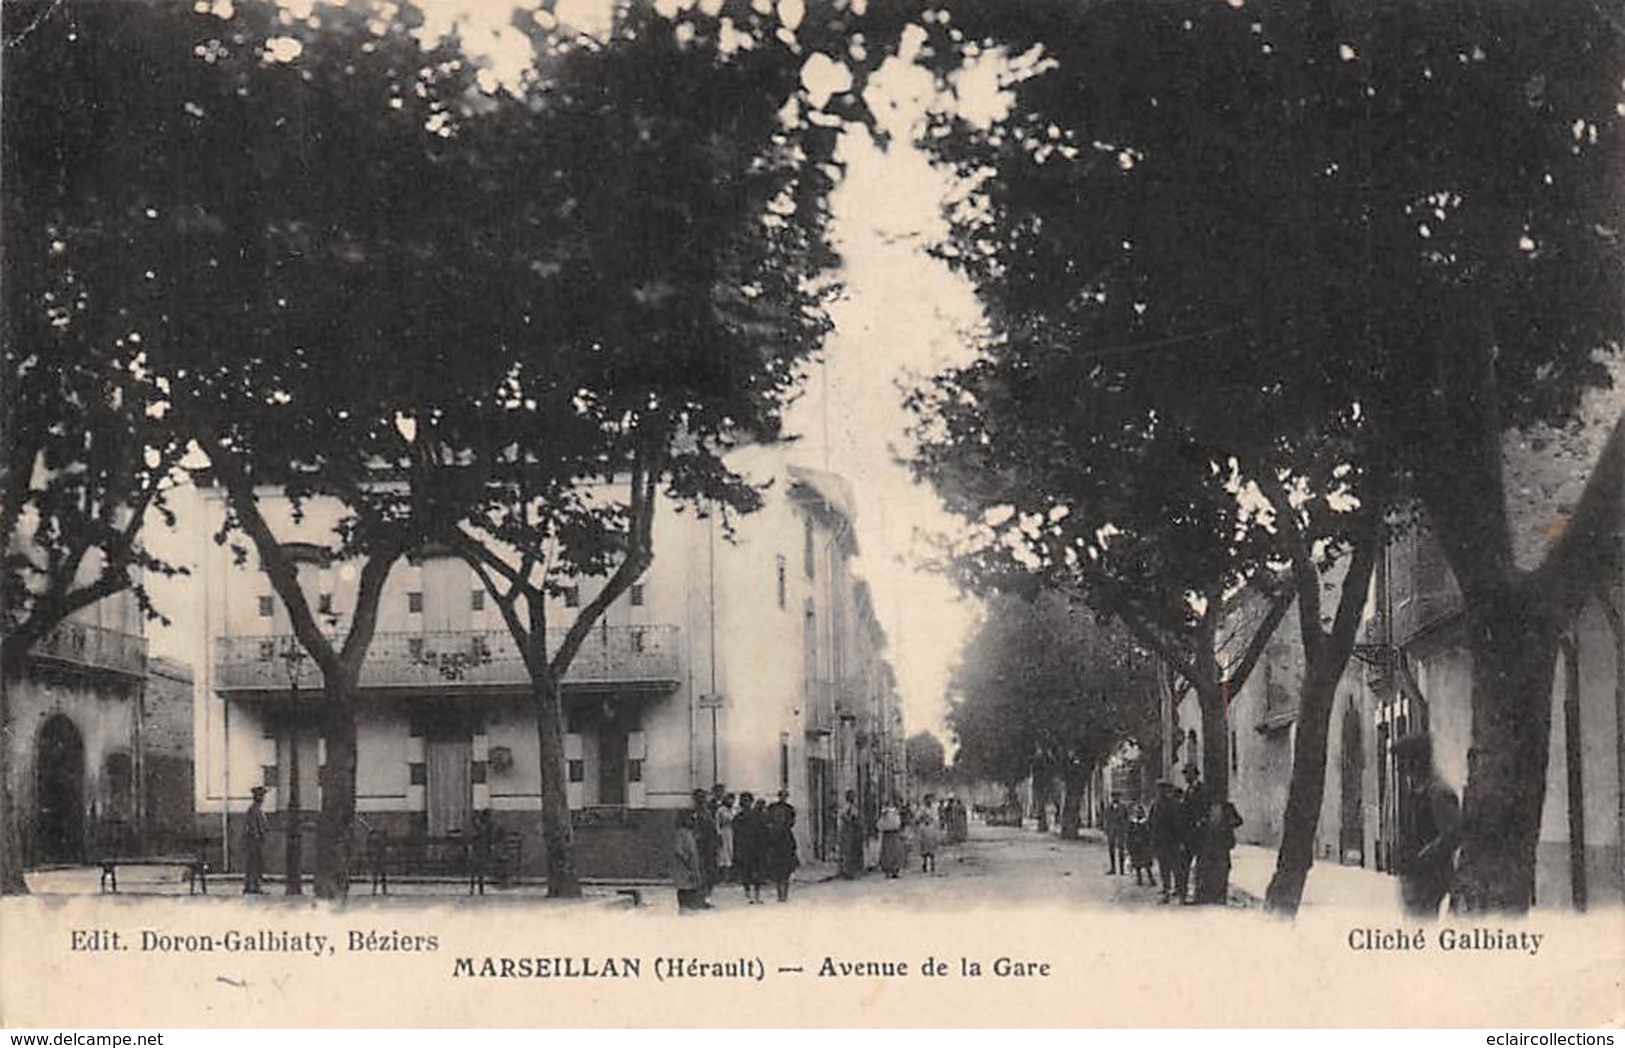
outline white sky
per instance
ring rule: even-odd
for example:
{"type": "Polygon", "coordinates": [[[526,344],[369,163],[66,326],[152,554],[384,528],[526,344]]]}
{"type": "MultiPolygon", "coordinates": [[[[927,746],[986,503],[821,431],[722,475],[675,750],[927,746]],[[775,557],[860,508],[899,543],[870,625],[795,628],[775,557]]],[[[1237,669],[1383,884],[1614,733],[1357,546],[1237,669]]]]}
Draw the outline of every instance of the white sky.
{"type": "Polygon", "coordinates": [[[889,75],[871,87],[871,103],[904,95],[895,112],[876,106],[895,135],[884,153],[859,132],[848,133],[842,147],[849,172],[832,201],[846,293],[831,311],[836,328],[826,344],[825,364],[812,373],[805,397],[791,410],[790,428],[804,437],[803,459],[846,476],[856,487],[861,574],[870,581],[903,697],[907,731],[930,730],[947,740],[943,719],[948,674],[978,610],[942,578],[917,566],[925,550],[917,533],[954,530],[956,525],[928,488],[915,485],[895,455],[907,451],[902,384],[970,356],[963,333],[979,316],[970,287],[924,250],[943,230],[938,204],[948,184],[909,143],[906,125],[921,112],[909,95],[914,85],[889,75]]]}
{"type": "MultiPolygon", "coordinates": [[[[867,97],[893,138],[889,149],[880,151],[864,132],[848,132],[842,146],[849,173],[831,200],[846,292],[832,310],[835,329],[825,346],[824,364],[811,368],[805,394],[790,412],[789,429],[803,438],[790,458],[845,475],[856,488],[861,575],[869,580],[899,680],[908,732],[929,729],[948,741],[944,723],[946,683],[961,644],[979,612],[944,580],[917,565],[925,550],[919,535],[956,527],[929,489],[914,485],[895,455],[906,450],[902,384],[970,355],[963,331],[977,321],[977,306],[967,285],[924,251],[944,231],[938,205],[948,185],[910,142],[910,129],[922,114],[931,81],[923,71],[893,62],[872,80],[867,97]]],[[[433,33],[458,23],[469,51],[487,51],[489,66],[506,78],[517,74],[524,39],[505,27],[512,0],[426,0],[433,33]]],[[[201,615],[192,615],[186,592],[196,578],[157,586],[160,607],[175,620],[173,627],[151,626],[153,651],[195,664],[204,658],[201,615]]],[[[196,522],[195,505],[179,505],[183,530],[176,535],[155,524],[148,536],[156,549],[184,563],[212,540],[196,522]]],[[[605,0],[570,0],[557,8],[562,20],[589,30],[605,0]]],[[[297,10],[304,0],[287,0],[297,10]]]]}

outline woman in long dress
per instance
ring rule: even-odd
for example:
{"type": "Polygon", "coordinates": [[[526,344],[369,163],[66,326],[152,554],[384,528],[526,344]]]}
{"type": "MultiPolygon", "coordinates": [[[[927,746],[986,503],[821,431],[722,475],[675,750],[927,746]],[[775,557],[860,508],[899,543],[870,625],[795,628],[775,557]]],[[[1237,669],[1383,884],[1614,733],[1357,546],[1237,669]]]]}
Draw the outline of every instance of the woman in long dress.
{"type": "Polygon", "coordinates": [[[734,794],[728,793],[722,799],[718,806],[715,817],[718,840],[717,855],[719,882],[726,883],[735,879],[736,851],[734,825],[736,819],[734,794]]]}
{"type": "Polygon", "coordinates": [[[695,815],[692,811],[680,811],[677,817],[677,827],[674,840],[672,862],[672,879],[676,892],[678,908],[683,912],[690,912],[704,908],[705,878],[693,827],[695,815]]]}
{"type": "Polygon", "coordinates": [[[902,830],[901,814],[895,805],[887,805],[882,811],[879,818],[879,829],[881,834],[880,863],[882,870],[888,878],[898,878],[905,861],[905,849],[902,830]]]}

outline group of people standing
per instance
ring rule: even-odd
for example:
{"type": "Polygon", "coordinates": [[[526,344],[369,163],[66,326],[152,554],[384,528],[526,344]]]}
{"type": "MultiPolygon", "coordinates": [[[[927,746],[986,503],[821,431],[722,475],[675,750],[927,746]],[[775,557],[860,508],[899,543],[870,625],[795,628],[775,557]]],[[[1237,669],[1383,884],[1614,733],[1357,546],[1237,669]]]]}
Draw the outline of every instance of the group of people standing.
{"type": "Polygon", "coordinates": [[[711,894],[718,883],[739,883],[749,904],[760,904],[763,884],[773,883],[779,903],[788,901],[791,876],[800,864],[794,830],[797,811],[789,800],[789,790],[780,790],[774,803],[745,791],[736,796],[719,783],[711,791],[693,790],[693,806],[678,813],[673,850],[673,879],[680,911],[692,911],[712,908],[711,894]]]}
{"type": "MultiPolygon", "coordinates": [[[[964,840],[968,831],[968,813],[961,802],[951,797],[939,802],[935,796],[927,794],[919,804],[886,805],[881,809],[877,822],[880,839],[879,866],[888,879],[898,878],[906,864],[910,839],[920,859],[922,873],[935,873],[937,852],[942,843],[956,843],[964,840]]],[[[864,825],[856,791],[848,791],[841,824],[841,851],[840,876],[848,880],[859,876],[865,869],[864,846],[864,825]]]]}
{"type": "MultiPolygon", "coordinates": [[[[738,882],[750,904],[762,903],[762,887],[773,883],[778,901],[788,901],[792,873],[801,865],[794,831],[797,812],[784,789],[773,804],[746,791],[736,796],[719,783],[711,791],[694,790],[692,806],[678,813],[672,859],[672,876],[680,911],[711,909],[715,885],[738,882]]],[[[900,877],[911,843],[918,854],[922,873],[934,873],[939,845],[965,840],[968,830],[968,813],[962,802],[952,797],[940,801],[928,794],[918,806],[889,804],[881,809],[872,829],[862,810],[857,791],[848,790],[838,824],[838,875],[851,880],[866,871],[866,842],[877,830],[880,838],[879,865],[888,878],[900,877]]]]}
{"type": "Polygon", "coordinates": [[[1232,803],[1212,795],[1195,765],[1185,766],[1183,790],[1166,778],[1157,783],[1157,796],[1148,811],[1142,804],[1127,805],[1115,798],[1104,813],[1109,859],[1108,875],[1127,875],[1131,866],[1137,883],[1160,888],[1163,903],[1226,905],[1232,854],[1236,841],[1235,831],[1244,821],[1232,803]]]}

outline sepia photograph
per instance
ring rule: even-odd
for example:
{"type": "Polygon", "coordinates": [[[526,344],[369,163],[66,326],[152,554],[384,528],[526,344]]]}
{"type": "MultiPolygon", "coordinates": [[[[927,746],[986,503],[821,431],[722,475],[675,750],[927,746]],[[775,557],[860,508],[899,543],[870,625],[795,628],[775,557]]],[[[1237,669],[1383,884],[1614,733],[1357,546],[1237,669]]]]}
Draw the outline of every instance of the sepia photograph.
{"type": "Polygon", "coordinates": [[[12,1028],[1072,1027],[1617,1028],[1625,1012],[1625,7],[1601,0],[5,0],[0,6],[0,1025],[12,1028]]]}

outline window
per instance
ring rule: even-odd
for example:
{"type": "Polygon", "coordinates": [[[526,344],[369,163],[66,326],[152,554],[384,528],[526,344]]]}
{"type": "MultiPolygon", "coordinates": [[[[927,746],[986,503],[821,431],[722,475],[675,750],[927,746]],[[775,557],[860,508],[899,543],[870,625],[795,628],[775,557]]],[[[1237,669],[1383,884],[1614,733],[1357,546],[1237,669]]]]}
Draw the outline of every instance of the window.
{"type": "Polygon", "coordinates": [[[262,765],[262,780],[261,784],[268,789],[276,789],[279,771],[278,765],[262,765]]]}
{"type": "Polygon", "coordinates": [[[273,661],[276,656],[276,646],[274,641],[262,641],[259,645],[259,659],[262,661],[273,661]]]}
{"type": "Polygon", "coordinates": [[[269,595],[262,595],[258,597],[257,608],[258,617],[267,618],[274,616],[274,608],[273,597],[269,595]]]}
{"type": "Polygon", "coordinates": [[[574,711],[569,711],[566,716],[566,730],[568,734],[580,734],[581,728],[580,715],[574,711]]]}
{"type": "Polygon", "coordinates": [[[1239,771],[1239,752],[1238,737],[1236,732],[1233,729],[1230,734],[1230,768],[1233,775],[1239,771]]]}
{"type": "Polygon", "coordinates": [[[424,640],[420,637],[408,638],[409,656],[415,660],[422,660],[424,653],[424,640]]]}
{"type": "Polygon", "coordinates": [[[632,759],[627,761],[627,781],[630,783],[640,783],[642,780],[642,767],[643,761],[640,759],[632,759]]]}
{"type": "Polygon", "coordinates": [[[482,611],[485,607],[485,590],[477,589],[471,591],[470,600],[470,609],[474,611],[482,611]]]}
{"type": "Polygon", "coordinates": [[[563,601],[566,608],[578,608],[580,604],[580,591],[579,586],[567,586],[562,588],[563,601]]]}
{"type": "Polygon", "coordinates": [[[786,560],[783,555],[777,555],[776,560],[776,592],[777,604],[780,609],[785,609],[787,605],[787,575],[786,560]]]}
{"type": "Polygon", "coordinates": [[[408,606],[408,612],[412,614],[421,614],[423,610],[423,593],[420,591],[412,591],[407,594],[408,606]]]}
{"type": "Polygon", "coordinates": [[[804,573],[807,578],[811,579],[815,577],[815,544],[814,525],[810,516],[804,519],[804,546],[803,550],[804,568],[804,573]]]}
{"type": "Polygon", "coordinates": [[[579,759],[568,760],[568,781],[571,783],[580,783],[584,782],[584,761],[579,759]]]}
{"type": "Polygon", "coordinates": [[[644,606],[645,602],[645,588],[643,583],[634,583],[630,589],[630,604],[633,606],[644,606]]]}
{"type": "Polygon", "coordinates": [[[334,611],[334,601],[332,593],[322,593],[319,597],[318,609],[321,614],[331,615],[334,611]]]}

